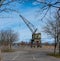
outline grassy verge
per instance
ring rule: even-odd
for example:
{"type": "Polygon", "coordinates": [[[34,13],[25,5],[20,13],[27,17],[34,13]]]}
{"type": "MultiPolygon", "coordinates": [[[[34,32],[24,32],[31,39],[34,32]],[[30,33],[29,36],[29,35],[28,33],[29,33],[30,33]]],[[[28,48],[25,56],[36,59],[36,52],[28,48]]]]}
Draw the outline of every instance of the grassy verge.
{"type": "Polygon", "coordinates": [[[0,61],[1,61],[1,57],[0,56],[0,61]]]}
{"type": "Polygon", "coordinates": [[[16,50],[12,49],[2,49],[1,52],[14,52],[16,50]]]}
{"type": "Polygon", "coordinates": [[[60,58],[60,54],[56,53],[57,54],[52,53],[48,53],[49,56],[54,56],[52,57],[60,58]]]}

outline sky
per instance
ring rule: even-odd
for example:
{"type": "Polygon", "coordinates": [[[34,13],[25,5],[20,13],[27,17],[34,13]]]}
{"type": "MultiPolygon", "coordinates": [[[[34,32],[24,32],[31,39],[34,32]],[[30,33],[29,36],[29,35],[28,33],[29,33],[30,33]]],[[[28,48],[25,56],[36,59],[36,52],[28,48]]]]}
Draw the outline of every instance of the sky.
{"type": "MultiPolygon", "coordinates": [[[[32,23],[37,29],[38,27],[38,32],[42,33],[41,34],[41,38],[42,42],[52,42],[52,39],[46,35],[43,31],[43,27],[45,23],[44,24],[41,20],[40,22],[41,16],[39,12],[37,12],[41,9],[39,8],[43,6],[43,5],[38,3],[34,0],[31,0],[22,4],[19,4],[15,2],[15,3],[10,5],[9,8],[12,8],[18,10],[19,12],[20,13],[14,12],[4,12],[0,13],[0,30],[11,29],[18,33],[19,37],[19,38],[18,42],[25,41],[25,42],[29,42],[31,38],[32,33],[31,32],[24,22],[19,16],[19,14],[23,15],[26,19],[32,23]],[[15,8],[13,8],[13,7],[14,7],[15,8]]],[[[45,16],[48,18],[49,16],[50,15],[45,16]]],[[[44,20],[46,20],[45,18],[44,20]]],[[[47,0],[47,1],[48,1],[49,0],[47,0]]],[[[51,1],[52,0],[50,0],[50,1],[51,1]]],[[[8,7],[8,6],[7,5],[7,7],[8,7]]]]}

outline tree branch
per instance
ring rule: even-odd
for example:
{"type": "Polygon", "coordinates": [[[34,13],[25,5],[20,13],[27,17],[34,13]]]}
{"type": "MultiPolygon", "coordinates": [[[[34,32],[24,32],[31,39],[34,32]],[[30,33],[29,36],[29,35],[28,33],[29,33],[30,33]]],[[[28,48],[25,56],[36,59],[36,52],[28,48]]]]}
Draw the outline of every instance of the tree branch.
{"type": "Polygon", "coordinates": [[[48,11],[49,11],[50,8],[48,8],[46,12],[42,18],[40,19],[43,20],[45,16],[46,16],[48,11]]]}

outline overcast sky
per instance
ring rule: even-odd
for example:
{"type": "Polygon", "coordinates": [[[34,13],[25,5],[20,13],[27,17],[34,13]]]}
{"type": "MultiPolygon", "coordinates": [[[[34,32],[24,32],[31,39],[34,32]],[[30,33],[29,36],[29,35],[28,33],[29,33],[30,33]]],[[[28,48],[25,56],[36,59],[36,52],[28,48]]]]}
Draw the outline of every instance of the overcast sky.
{"type": "MultiPolygon", "coordinates": [[[[41,34],[42,42],[51,42],[52,40],[47,37],[48,36],[43,33],[45,32],[41,32],[44,30],[42,28],[44,24],[41,20],[40,22],[41,17],[40,13],[36,12],[40,9],[39,8],[43,6],[44,5],[41,5],[34,0],[30,0],[30,1],[23,4],[19,4],[17,3],[13,4],[14,9],[18,10],[19,12],[20,13],[14,12],[6,13],[4,12],[0,13],[0,30],[7,29],[11,29],[15,31],[16,32],[18,32],[19,36],[19,43],[21,41],[25,41],[29,42],[31,38],[32,33],[31,32],[24,22],[23,21],[19,16],[19,14],[22,14],[27,20],[28,18],[28,22],[29,20],[37,29],[38,27],[38,32],[42,33],[41,34]]],[[[48,18],[49,17],[49,13],[46,17],[48,18]]],[[[46,20],[45,18],[44,20],[46,20]]],[[[49,0],[47,0],[47,1],[48,1],[49,0]]],[[[50,0],[50,1],[51,1],[52,0],[50,0]]],[[[54,1],[55,1],[56,0],[54,0],[54,1]]],[[[10,5],[10,7],[11,7],[11,6],[10,5]]]]}

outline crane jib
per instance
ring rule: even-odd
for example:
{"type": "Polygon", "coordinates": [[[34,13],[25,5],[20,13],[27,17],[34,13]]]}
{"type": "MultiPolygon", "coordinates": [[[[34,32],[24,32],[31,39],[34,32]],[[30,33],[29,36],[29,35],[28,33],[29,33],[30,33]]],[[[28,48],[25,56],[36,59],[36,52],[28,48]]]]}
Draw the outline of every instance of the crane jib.
{"type": "Polygon", "coordinates": [[[38,29],[33,27],[35,26],[26,19],[26,18],[21,15],[19,15],[23,20],[28,27],[32,33],[35,33],[37,30],[38,29]]]}

